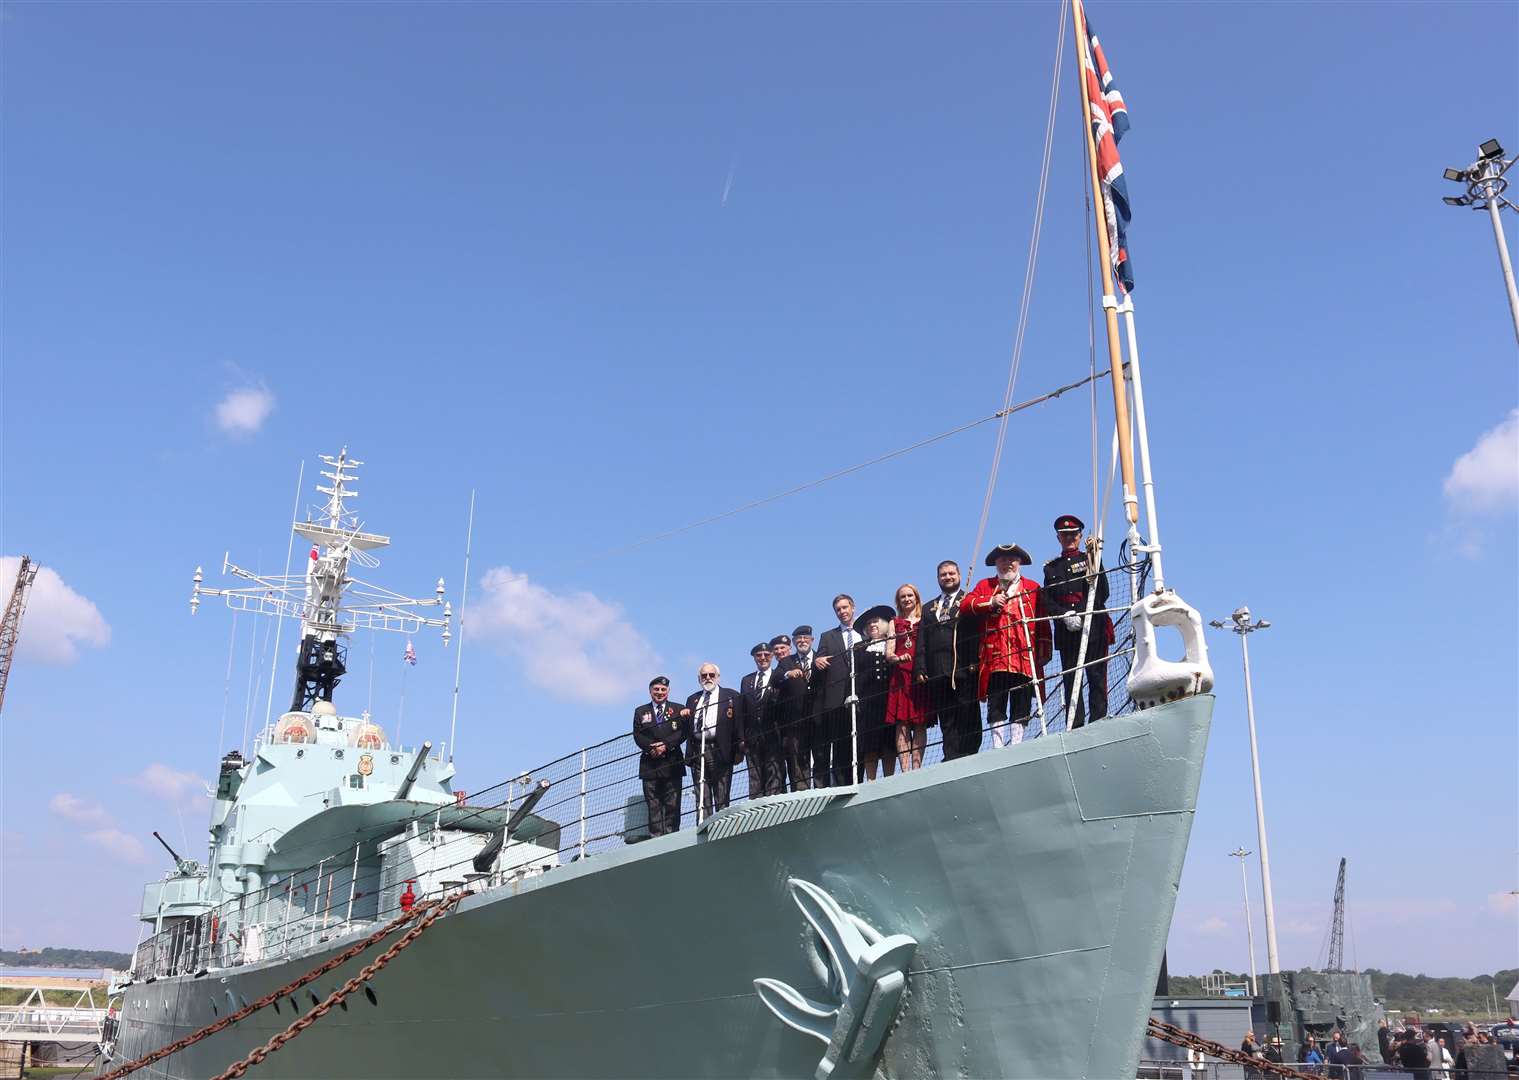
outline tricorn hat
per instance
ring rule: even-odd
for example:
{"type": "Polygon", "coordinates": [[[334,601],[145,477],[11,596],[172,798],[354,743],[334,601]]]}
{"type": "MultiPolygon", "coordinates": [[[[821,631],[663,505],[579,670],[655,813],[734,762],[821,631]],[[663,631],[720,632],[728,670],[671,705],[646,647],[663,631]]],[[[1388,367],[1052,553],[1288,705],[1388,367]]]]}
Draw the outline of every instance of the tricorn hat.
{"type": "Polygon", "coordinates": [[[1024,566],[1032,564],[1032,558],[1025,549],[1016,544],[1002,544],[992,549],[985,558],[985,566],[995,566],[998,557],[1014,557],[1024,566]]]}
{"type": "Polygon", "coordinates": [[[881,604],[874,606],[857,617],[852,628],[858,633],[863,634],[869,623],[877,619],[882,619],[890,623],[896,616],[895,609],[888,605],[881,604]]]}

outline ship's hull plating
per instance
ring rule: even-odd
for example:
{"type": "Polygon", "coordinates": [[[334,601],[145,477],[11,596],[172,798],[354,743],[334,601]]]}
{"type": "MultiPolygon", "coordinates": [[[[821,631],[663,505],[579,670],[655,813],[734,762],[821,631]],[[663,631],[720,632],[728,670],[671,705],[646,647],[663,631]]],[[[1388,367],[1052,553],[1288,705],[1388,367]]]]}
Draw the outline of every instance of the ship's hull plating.
{"type": "MultiPolygon", "coordinates": [[[[723,829],[688,830],[569,865],[523,884],[470,898],[397,957],[374,981],[377,1005],[358,995],[305,1031],[250,1074],[259,1077],[811,1077],[824,1047],[778,1021],[754,992],[755,977],[776,977],[812,997],[827,997],[806,948],[810,931],[786,886],[791,877],[814,882],[879,931],[918,940],[901,1008],[877,1065],[884,1077],[1132,1078],[1171,917],[1196,800],[1213,698],[1200,697],[850,789],[780,796],[723,829]]],[[[271,965],[133,986],[126,993],[115,1061],[129,1060],[213,1021],[234,994],[250,1001],[317,965],[328,953],[314,952],[271,965]]],[[[288,1004],[279,1015],[269,1008],[137,1075],[210,1077],[292,1022],[288,1004]]],[[[372,951],[309,988],[324,996],[373,957],[372,951]]]]}

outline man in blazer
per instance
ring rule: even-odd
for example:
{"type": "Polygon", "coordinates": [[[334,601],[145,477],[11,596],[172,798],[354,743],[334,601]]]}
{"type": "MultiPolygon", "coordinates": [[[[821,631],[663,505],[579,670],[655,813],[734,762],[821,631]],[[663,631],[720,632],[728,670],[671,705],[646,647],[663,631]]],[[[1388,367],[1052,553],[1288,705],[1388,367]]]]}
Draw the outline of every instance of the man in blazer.
{"type": "Polygon", "coordinates": [[[740,744],[746,724],[744,700],[740,693],[720,686],[720,671],[716,664],[705,662],[699,668],[698,679],[702,689],[688,697],[686,706],[690,711],[687,759],[698,787],[702,787],[700,817],[705,817],[728,806],[733,767],[740,755],[740,744]]]}
{"type": "Polygon", "coordinates": [[[927,690],[929,707],[942,732],[944,760],[950,760],[978,752],[981,744],[981,719],[977,696],[977,661],[980,644],[980,624],[974,617],[961,617],[961,605],[965,595],[957,562],[945,560],[936,568],[941,595],[924,604],[914,659],[913,679],[927,690]]]}
{"type": "Polygon", "coordinates": [[[770,643],[761,642],[750,649],[757,668],[742,679],[740,689],[745,705],[746,726],[743,732],[742,746],[749,776],[748,797],[782,793],[784,789],[781,759],[780,737],[777,722],[781,708],[779,701],[779,682],[771,668],[773,653],[770,643]]]}
{"type": "Polygon", "coordinates": [[[679,708],[668,701],[669,679],[661,674],[649,683],[650,701],[636,708],[633,717],[633,737],[640,750],[639,772],[648,813],[649,836],[655,838],[679,829],[684,771],[682,745],[687,739],[688,730],[679,708]]]}
{"type": "Polygon", "coordinates": [[[855,606],[853,598],[845,593],[834,597],[833,609],[840,624],[824,632],[818,640],[814,664],[813,691],[814,704],[819,726],[813,746],[815,787],[844,786],[853,783],[853,756],[850,738],[849,698],[852,692],[853,648],[863,637],[853,629],[855,606]]]}

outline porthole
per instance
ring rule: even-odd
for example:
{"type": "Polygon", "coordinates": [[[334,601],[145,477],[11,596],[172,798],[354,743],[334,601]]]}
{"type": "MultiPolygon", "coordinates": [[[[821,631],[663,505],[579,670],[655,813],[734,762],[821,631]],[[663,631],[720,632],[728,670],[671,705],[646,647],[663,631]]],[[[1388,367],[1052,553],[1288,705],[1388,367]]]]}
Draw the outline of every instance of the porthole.
{"type": "Polygon", "coordinates": [[[298,749],[296,753],[297,759],[303,758],[305,753],[305,749],[298,749]]]}
{"type": "Polygon", "coordinates": [[[219,1016],[219,1009],[215,1001],[213,999],[210,1003],[213,1011],[213,1015],[219,1016]]]}
{"type": "MultiPolygon", "coordinates": [[[[340,998],[338,1002],[339,1007],[345,1012],[348,1011],[348,1007],[346,998],[340,998]]],[[[334,993],[340,988],[335,987],[334,986],[334,993]]]]}
{"type": "Polygon", "coordinates": [[[275,999],[272,1004],[274,1009],[277,1014],[281,1012],[278,999],[275,999]]]}
{"type": "Polygon", "coordinates": [[[335,749],[334,752],[334,758],[338,760],[342,760],[345,755],[344,749],[335,749]]]}
{"type": "Polygon", "coordinates": [[[312,1006],[315,1007],[320,1005],[320,998],[313,992],[308,992],[311,999],[312,1006]]]}
{"type": "Polygon", "coordinates": [[[294,1014],[299,1015],[299,1010],[297,1002],[293,995],[287,997],[287,1000],[294,1014]]]}
{"type": "Polygon", "coordinates": [[[393,765],[399,764],[400,759],[399,755],[393,754],[390,757],[390,763],[393,765]]]}
{"type": "Polygon", "coordinates": [[[377,1006],[378,1004],[377,997],[372,987],[366,984],[364,988],[364,992],[371,1005],[377,1006]]]}

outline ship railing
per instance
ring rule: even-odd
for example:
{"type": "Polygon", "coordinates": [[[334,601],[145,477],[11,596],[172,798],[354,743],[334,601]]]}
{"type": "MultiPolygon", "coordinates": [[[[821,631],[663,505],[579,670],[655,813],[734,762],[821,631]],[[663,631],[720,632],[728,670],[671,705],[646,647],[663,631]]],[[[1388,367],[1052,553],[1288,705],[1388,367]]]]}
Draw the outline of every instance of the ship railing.
{"type": "MultiPolygon", "coordinates": [[[[466,881],[478,888],[511,883],[648,838],[647,816],[638,768],[641,752],[629,730],[471,794],[466,805],[480,811],[516,810],[544,779],[551,785],[532,812],[556,827],[533,842],[543,847],[543,857],[525,866],[483,877],[472,870],[479,836],[457,829],[457,818],[435,846],[430,886],[418,884],[418,901],[466,881]]],[[[268,883],[256,893],[232,900],[194,921],[148,938],[139,950],[135,972],[188,973],[270,959],[318,947],[353,930],[395,918],[397,891],[394,887],[381,905],[381,870],[373,859],[362,865],[349,856],[323,850],[310,866],[268,883]]],[[[949,752],[994,752],[1009,734],[1032,740],[1067,730],[1065,676],[1100,670],[1107,676],[1107,718],[1134,711],[1125,686],[1135,651],[1135,633],[1128,613],[1133,599],[1147,590],[1148,562],[1143,560],[1107,569],[1110,596],[1102,612],[1110,616],[1114,641],[1102,654],[1062,670],[1058,650],[1043,673],[1042,694],[1035,695],[1027,725],[1000,732],[989,726],[984,702],[975,706],[979,732],[969,729],[969,701],[965,706],[966,732],[952,742],[949,752]]],[[[730,790],[730,806],[773,792],[746,762],[734,766],[730,790]]],[[[699,769],[686,768],[678,828],[696,828],[699,769]]],[[[944,731],[930,727],[921,762],[928,768],[946,760],[944,731]]],[[[888,690],[861,693],[856,719],[878,715],[888,690]]],[[[790,731],[812,733],[817,719],[809,715],[776,732],[782,741],[790,731]]],[[[1082,715],[1088,713],[1089,678],[1072,679],[1082,715]]],[[[847,728],[835,748],[849,754],[847,728]]],[[[1093,620],[1092,635],[1105,631],[1104,623],[1093,620]]],[[[790,789],[789,777],[782,776],[781,790],[790,789]]],[[[671,699],[673,708],[683,708],[684,700],[671,699]]],[[[418,817],[424,827],[431,811],[418,817]]]]}
{"type": "MultiPolygon", "coordinates": [[[[1276,1074],[1237,1063],[1221,1061],[1214,1058],[1203,1058],[1199,1060],[1175,1059],[1141,1059],[1136,1075],[1137,1080],[1258,1080],[1268,1080],[1276,1074]]],[[[1359,1065],[1341,1065],[1322,1062],[1308,1063],[1287,1061],[1282,1063],[1290,1068],[1329,1080],[1396,1080],[1409,1077],[1410,1073],[1397,1066],[1378,1062],[1359,1065]]],[[[1431,1080],[1449,1080],[1440,1069],[1430,1069],[1431,1080]]],[[[1452,1076],[1457,1075],[1454,1070],[1449,1070],[1452,1076]]]]}

